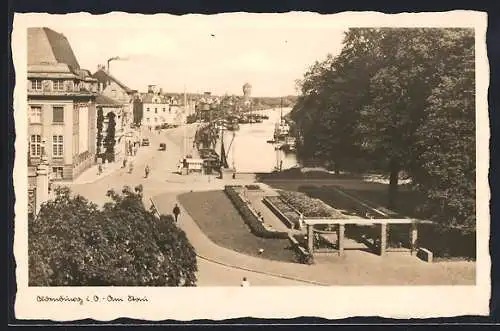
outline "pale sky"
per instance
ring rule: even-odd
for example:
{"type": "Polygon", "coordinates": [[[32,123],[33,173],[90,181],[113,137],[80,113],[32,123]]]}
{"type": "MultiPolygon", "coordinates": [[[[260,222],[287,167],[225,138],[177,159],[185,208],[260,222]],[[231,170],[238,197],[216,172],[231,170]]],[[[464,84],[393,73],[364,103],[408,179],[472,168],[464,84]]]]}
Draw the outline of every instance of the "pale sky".
{"type": "Polygon", "coordinates": [[[145,91],[148,84],[155,84],[169,92],[182,92],[185,85],[187,92],[200,92],[209,91],[215,94],[242,94],[242,85],[246,82],[252,84],[252,96],[275,96],[296,94],[295,83],[315,61],[324,59],[328,53],[337,54],[341,51],[345,28],[335,26],[335,20],[330,16],[315,14],[292,16],[272,14],[239,14],[174,16],[170,15],[127,15],[125,20],[116,13],[109,15],[93,16],[85,13],[77,16],[55,15],[43,21],[37,20],[37,26],[45,26],[63,34],[67,37],[82,68],[95,72],[98,64],[105,64],[107,59],[114,56],[127,57],[127,61],[111,61],[111,74],[133,89],[145,91]]]}

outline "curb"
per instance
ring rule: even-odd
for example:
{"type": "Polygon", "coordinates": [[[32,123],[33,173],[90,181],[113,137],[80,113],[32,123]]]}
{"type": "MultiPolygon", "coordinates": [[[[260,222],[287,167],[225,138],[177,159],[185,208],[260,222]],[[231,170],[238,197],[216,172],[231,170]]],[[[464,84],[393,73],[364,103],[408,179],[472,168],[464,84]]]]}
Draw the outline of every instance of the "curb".
{"type": "Polygon", "coordinates": [[[302,279],[290,276],[262,271],[257,270],[245,267],[237,266],[212,259],[196,253],[196,256],[204,260],[220,265],[236,269],[247,271],[274,277],[279,278],[291,280],[300,282],[307,283],[314,285],[323,286],[330,286],[330,285],[309,280],[302,279]]]}
{"type": "MultiPolygon", "coordinates": [[[[105,174],[104,173],[93,179],[91,180],[78,182],[78,177],[76,181],[69,182],[69,184],[74,185],[81,185],[90,184],[94,183],[111,175],[115,173],[121,169],[125,169],[121,166],[117,167],[117,168],[105,174]]],[[[87,171],[91,170],[90,169],[90,168],[86,170],[87,171]]],[[[115,163],[118,165],[119,165],[119,163],[115,163]]]]}
{"type": "MultiPolygon", "coordinates": [[[[286,279],[314,285],[323,286],[331,286],[327,284],[309,280],[299,278],[282,274],[267,272],[250,268],[235,265],[227,263],[214,259],[207,257],[196,252],[196,256],[204,260],[220,265],[232,268],[261,274],[278,278],[286,279]]],[[[155,202],[153,197],[149,199],[155,208],[158,215],[159,215],[159,211],[156,208],[155,202]]],[[[209,238],[206,239],[215,245],[218,244],[213,243],[209,238]]],[[[177,203],[182,206],[182,204],[176,199],[177,203]]],[[[183,206],[183,209],[187,212],[187,211],[183,206]]]]}
{"type": "Polygon", "coordinates": [[[92,180],[77,182],[79,181],[71,182],[72,185],[80,185],[91,184],[97,182],[97,181],[105,178],[115,173],[120,169],[122,169],[122,167],[121,167],[114,169],[115,170],[108,172],[110,173],[100,175],[96,178],[92,180]]]}

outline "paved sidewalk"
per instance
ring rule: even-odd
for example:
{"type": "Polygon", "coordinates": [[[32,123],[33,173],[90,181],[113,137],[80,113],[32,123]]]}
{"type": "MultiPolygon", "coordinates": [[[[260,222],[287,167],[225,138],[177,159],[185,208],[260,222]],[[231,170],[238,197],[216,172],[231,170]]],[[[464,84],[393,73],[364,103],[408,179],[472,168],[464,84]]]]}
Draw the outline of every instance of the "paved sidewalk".
{"type": "MultiPolygon", "coordinates": [[[[76,179],[70,183],[76,185],[93,183],[114,173],[119,170],[123,168],[123,157],[114,162],[103,165],[103,171],[99,176],[98,171],[98,165],[96,164],[91,167],[85,171],[76,179]]],[[[134,167],[144,160],[148,155],[147,147],[140,147],[136,155],[134,156],[127,156],[127,170],[128,168],[128,164],[131,160],[134,164],[134,167]]]]}
{"type": "Polygon", "coordinates": [[[188,213],[177,200],[177,193],[171,192],[158,195],[152,198],[160,213],[169,214],[173,206],[178,203],[181,208],[181,214],[178,225],[183,229],[199,255],[225,264],[259,272],[304,282],[308,281],[323,285],[452,285],[456,284],[469,285],[475,284],[475,269],[473,263],[461,262],[434,263],[430,264],[421,261],[412,256],[398,253],[391,253],[384,257],[360,251],[347,251],[345,257],[332,256],[318,257],[318,263],[313,265],[307,265],[268,260],[242,254],[217,245],[210,240],[201,230],[188,213]]]}

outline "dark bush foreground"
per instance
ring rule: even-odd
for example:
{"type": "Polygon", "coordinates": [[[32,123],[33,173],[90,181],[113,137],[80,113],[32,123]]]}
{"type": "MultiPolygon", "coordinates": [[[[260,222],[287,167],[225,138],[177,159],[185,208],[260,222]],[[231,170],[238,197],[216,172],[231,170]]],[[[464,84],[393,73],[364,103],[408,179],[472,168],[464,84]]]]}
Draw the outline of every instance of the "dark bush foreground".
{"type": "Polygon", "coordinates": [[[38,218],[29,223],[29,286],[195,286],[197,266],[196,255],[184,232],[176,226],[171,215],[158,217],[144,208],[140,193],[135,193],[126,187],[120,195],[113,191],[107,193],[112,200],[101,209],[81,196],[71,196],[69,189],[65,188],[57,189],[55,199],[47,203],[41,208],[38,218]]]}

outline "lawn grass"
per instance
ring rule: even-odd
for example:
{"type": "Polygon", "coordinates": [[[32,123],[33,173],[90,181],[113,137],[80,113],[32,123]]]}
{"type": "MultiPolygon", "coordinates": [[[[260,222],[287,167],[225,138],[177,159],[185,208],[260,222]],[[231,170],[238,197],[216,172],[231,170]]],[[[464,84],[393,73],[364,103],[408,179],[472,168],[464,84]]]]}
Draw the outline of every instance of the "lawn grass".
{"type": "Polygon", "coordinates": [[[206,192],[192,192],[183,194],[178,197],[180,202],[204,233],[215,243],[220,246],[245,254],[278,261],[295,262],[295,253],[289,247],[289,243],[288,239],[268,239],[258,237],[251,233],[249,228],[245,223],[241,216],[227,196],[223,191],[208,191],[206,192]],[[259,254],[260,248],[264,249],[263,253],[259,254]]]}

